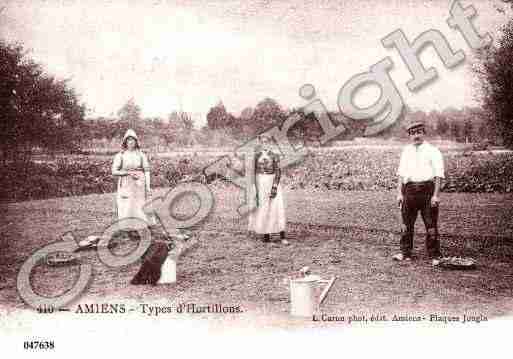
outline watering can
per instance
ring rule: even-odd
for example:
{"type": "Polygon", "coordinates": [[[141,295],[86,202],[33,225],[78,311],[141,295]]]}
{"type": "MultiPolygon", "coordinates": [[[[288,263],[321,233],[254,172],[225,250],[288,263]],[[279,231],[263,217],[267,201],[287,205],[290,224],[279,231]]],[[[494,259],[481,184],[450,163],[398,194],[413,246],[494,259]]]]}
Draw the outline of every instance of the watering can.
{"type": "Polygon", "coordinates": [[[291,303],[290,312],[292,316],[307,317],[312,317],[314,313],[322,303],[326,297],[334,282],[337,277],[333,277],[329,280],[323,280],[317,275],[305,275],[302,277],[290,280],[290,295],[291,303]],[[318,299],[316,295],[316,291],[318,284],[327,284],[318,299]]]}

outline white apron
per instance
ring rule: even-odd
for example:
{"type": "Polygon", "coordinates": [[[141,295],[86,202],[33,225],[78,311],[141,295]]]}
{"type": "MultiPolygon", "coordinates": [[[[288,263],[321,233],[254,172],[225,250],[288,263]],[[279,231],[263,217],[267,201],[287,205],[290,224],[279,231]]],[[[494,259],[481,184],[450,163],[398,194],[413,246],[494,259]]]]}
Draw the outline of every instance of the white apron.
{"type": "MultiPolygon", "coordinates": [[[[122,157],[120,170],[129,171],[137,171],[139,176],[137,180],[129,176],[118,176],[116,199],[116,209],[118,221],[129,217],[134,217],[148,223],[148,218],[143,210],[147,197],[146,191],[145,176],[142,165],[143,162],[142,155],[139,151],[134,151],[133,153],[127,152],[121,153],[120,156],[122,157]]],[[[130,226],[133,227],[133,222],[130,226]]],[[[146,225],[141,224],[142,227],[146,225]]]]}
{"type": "Polygon", "coordinates": [[[278,233],[286,229],[285,205],[281,185],[278,185],[277,190],[277,195],[271,200],[270,195],[275,175],[258,173],[255,178],[256,184],[258,203],[256,209],[249,214],[248,219],[248,230],[256,232],[258,234],[267,234],[278,233]]]}

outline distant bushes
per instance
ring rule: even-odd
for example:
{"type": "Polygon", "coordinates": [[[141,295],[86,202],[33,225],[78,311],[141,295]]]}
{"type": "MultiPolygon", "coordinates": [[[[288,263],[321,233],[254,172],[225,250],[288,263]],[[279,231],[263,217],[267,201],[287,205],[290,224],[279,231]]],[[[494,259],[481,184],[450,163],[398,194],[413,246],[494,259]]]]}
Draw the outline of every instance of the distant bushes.
{"type": "Polygon", "coordinates": [[[37,163],[33,162],[12,164],[2,170],[1,181],[1,185],[3,189],[3,198],[12,201],[19,201],[31,199],[39,199],[55,197],[61,197],[95,193],[112,192],[114,183],[110,173],[110,163],[95,161],[81,161],[59,160],[55,162],[45,163],[37,163]]]}
{"type": "MultiPolygon", "coordinates": [[[[30,162],[23,165],[9,165],[1,170],[0,184],[2,188],[2,200],[17,201],[82,195],[96,193],[110,193],[115,191],[115,183],[111,173],[112,158],[106,157],[75,156],[71,158],[61,158],[55,161],[39,163],[30,162]]],[[[305,188],[310,189],[349,190],[390,190],[396,187],[396,170],[399,159],[399,149],[358,149],[327,152],[309,155],[298,166],[284,170],[283,183],[291,189],[305,188]]],[[[513,155],[509,153],[497,154],[485,153],[466,155],[460,153],[451,152],[445,153],[446,177],[443,186],[443,192],[491,192],[504,193],[513,192],[513,155]]],[[[217,160],[219,156],[199,154],[195,156],[184,157],[156,158],[150,159],[152,168],[152,187],[174,186],[177,182],[201,174],[203,168],[217,160]]],[[[213,185],[218,185],[220,181],[214,181],[213,185]]]]}
{"type": "MultiPolygon", "coordinates": [[[[0,176],[0,185],[2,189],[1,201],[18,201],[82,195],[97,193],[110,193],[115,191],[115,178],[111,175],[112,157],[106,156],[69,156],[60,158],[54,161],[31,162],[12,164],[3,167],[0,176]]],[[[203,168],[217,159],[215,155],[161,158],[150,158],[151,166],[151,188],[174,186],[179,181],[192,178],[201,173],[203,168]]]]}
{"type": "MultiPolygon", "coordinates": [[[[334,151],[311,156],[295,168],[288,169],[286,180],[290,188],[309,188],[347,190],[390,190],[395,188],[397,184],[397,178],[396,173],[400,155],[400,149],[385,149],[373,150],[360,148],[342,151],[334,151]]],[[[446,179],[443,183],[442,190],[446,192],[493,192],[504,193],[513,192],[513,154],[470,153],[470,155],[456,152],[444,153],[446,172],[446,179]]]]}
{"type": "Polygon", "coordinates": [[[448,162],[448,175],[443,190],[447,192],[489,192],[508,193],[513,192],[513,154],[506,153],[502,154],[483,154],[467,156],[453,156],[448,162]]]}

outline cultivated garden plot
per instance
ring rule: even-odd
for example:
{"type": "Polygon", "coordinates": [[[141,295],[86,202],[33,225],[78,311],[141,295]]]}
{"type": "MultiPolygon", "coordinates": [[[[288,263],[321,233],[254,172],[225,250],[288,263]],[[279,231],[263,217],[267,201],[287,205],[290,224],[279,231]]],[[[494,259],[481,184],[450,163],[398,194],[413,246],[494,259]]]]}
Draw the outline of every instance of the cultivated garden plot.
{"type": "MultiPolygon", "coordinates": [[[[363,190],[378,191],[394,189],[397,181],[396,172],[402,143],[372,145],[361,145],[348,141],[354,144],[343,147],[310,149],[310,154],[296,166],[285,169],[283,183],[292,189],[363,190]]],[[[17,167],[7,167],[1,179],[5,200],[17,202],[33,199],[40,199],[98,193],[111,193],[115,187],[111,174],[112,156],[90,156],[62,156],[17,167]]],[[[441,146],[445,159],[447,180],[443,184],[444,192],[505,193],[513,192],[513,154],[509,151],[468,151],[463,145],[441,146]]],[[[153,187],[163,187],[172,186],[182,180],[190,179],[202,174],[203,169],[221,159],[224,154],[217,154],[211,151],[199,151],[186,155],[178,151],[175,157],[168,154],[154,154],[150,156],[153,187]]],[[[221,171],[207,180],[215,180],[217,186],[225,184],[224,178],[225,172],[221,171]]],[[[242,161],[233,165],[241,167],[242,161]]]]}

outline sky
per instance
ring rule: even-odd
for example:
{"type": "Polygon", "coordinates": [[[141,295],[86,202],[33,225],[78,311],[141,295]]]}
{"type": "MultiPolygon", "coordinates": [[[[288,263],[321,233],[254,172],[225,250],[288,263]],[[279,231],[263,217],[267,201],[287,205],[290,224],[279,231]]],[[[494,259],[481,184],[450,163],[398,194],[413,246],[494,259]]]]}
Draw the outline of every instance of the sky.
{"type": "MultiPolygon", "coordinates": [[[[417,0],[298,0],[294,1],[270,0],[251,1],[233,0],[200,1],[66,0],[34,0],[28,1],[0,0],[0,37],[8,41],[21,43],[31,56],[50,73],[60,78],[67,78],[89,110],[88,116],[108,116],[115,113],[132,97],[141,108],[144,116],[165,116],[176,109],[190,112],[201,121],[212,106],[222,101],[229,112],[236,114],[248,106],[253,107],[265,97],[273,98],[286,108],[303,106],[307,103],[298,95],[299,88],[306,83],[313,84],[320,98],[330,110],[336,110],[339,89],[353,76],[367,70],[388,55],[395,64],[390,73],[406,104],[413,108],[427,110],[479,105],[479,95],[475,78],[470,70],[474,55],[459,32],[449,27],[446,22],[452,1],[438,0],[425,1],[417,0]],[[454,50],[463,50],[466,56],[464,64],[451,70],[446,69],[430,47],[423,51],[421,57],[426,67],[435,66],[439,79],[413,94],[405,87],[410,75],[396,50],[383,48],[380,39],[397,29],[402,29],[410,41],[426,30],[435,29],[443,33],[454,50]]],[[[512,15],[512,11],[500,0],[460,1],[463,6],[473,5],[479,14],[473,21],[480,34],[489,33],[496,40],[500,28],[512,15]]],[[[356,103],[361,106],[368,106],[375,102],[380,91],[376,85],[358,92],[356,103]]]]}

